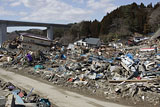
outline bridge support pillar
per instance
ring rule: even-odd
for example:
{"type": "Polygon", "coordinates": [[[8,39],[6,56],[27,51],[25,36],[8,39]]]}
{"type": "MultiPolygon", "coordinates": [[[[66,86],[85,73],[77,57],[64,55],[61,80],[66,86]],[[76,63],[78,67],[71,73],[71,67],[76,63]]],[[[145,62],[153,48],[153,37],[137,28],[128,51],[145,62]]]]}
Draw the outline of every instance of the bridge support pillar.
{"type": "Polygon", "coordinates": [[[51,40],[53,40],[53,26],[51,26],[47,28],[47,38],[51,40]]]}
{"type": "Polygon", "coordinates": [[[6,24],[0,24],[0,47],[2,47],[3,42],[6,40],[7,28],[6,24]]]}

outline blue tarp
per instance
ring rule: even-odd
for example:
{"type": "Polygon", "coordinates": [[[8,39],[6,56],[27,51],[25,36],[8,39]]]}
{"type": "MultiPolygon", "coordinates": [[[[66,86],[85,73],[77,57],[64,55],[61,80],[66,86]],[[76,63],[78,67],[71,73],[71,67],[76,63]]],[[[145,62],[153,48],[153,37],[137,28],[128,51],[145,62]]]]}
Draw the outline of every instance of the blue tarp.
{"type": "Polygon", "coordinates": [[[61,55],[61,59],[64,59],[64,61],[67,57],[63,54],[61,55]]]}
{"type": "Polygon", "coordinates": [[[126,55],[126,56],[133,60],[134,59],[133,54],[129,53],[127,54],[126,55]]]}

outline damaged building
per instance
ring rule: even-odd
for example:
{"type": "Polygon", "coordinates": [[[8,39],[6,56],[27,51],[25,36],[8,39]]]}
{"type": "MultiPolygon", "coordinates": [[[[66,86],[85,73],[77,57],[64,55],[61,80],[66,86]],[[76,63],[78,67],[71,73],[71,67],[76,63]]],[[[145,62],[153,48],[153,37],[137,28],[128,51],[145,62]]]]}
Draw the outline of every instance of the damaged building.
{"type": "Polygon", "coordinates": [[[21,45],[23,49],[36,50],[49,50],[50,48],[51,46],[52,48],[53,41],[46,38],[40,37],[30,34],[22,33],[24,34],[21,34],[19,39],[21,43],[21,45]]]}

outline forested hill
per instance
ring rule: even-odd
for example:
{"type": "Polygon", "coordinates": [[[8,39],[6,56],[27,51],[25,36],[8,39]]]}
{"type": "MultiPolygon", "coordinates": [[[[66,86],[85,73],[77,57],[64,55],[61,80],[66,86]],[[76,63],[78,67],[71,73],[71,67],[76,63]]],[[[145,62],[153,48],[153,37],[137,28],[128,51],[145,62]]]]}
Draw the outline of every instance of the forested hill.
{"type": "Polygon", "coordinates": [[[149,33],[154,32],[159,28],[160,28],[160,3],[155,4],[154,6],[151,4],[150,4],[146,6],[142,3],[139,5],[135,3],[133,3],[129,5],[121,6],[118,8],[109,13],[106,14],[100,22],[96,20],[92,21],[83,21],[80,23],[73,24],[70,30],[70,35],[74,35],[73,39],[75,39],[77,36],[78,38],[90,36],[93,37],[99,37],[101,36],[109,38],[123,38],[127,36],[129,36],[136,32],[141,34],[145,34],[149,33]]]}
{"type": "Polygon", "coordinates": [[[100,32],[101,34],[116,33],[120,35],[127,35],[131,33],[136,32],[144,34],[151,32],[155,32],[156,29],[157,31],[158,25],[159,23],[160,25],[160,4],[158,3],[154,6],[151,5],[153,4],[148,4],[150,5],[146,6],[142,3],[139,5],[136,4],[136,3],[132,3],[134,4],[123,6],[122,6],[118,8],[109,14],[108,14],[105,16],[104,17],[100,23],[101,23],[101,27],[100,32]]]}

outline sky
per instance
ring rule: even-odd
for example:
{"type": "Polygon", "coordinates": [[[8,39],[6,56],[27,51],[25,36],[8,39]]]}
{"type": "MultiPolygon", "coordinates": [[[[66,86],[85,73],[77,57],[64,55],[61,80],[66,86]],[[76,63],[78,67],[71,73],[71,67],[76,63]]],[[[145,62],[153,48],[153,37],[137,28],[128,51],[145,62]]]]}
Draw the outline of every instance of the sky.
{"type": "MultiPolygon", "coordinates": [[[[0,20],[7,20],[26,21],[37,22],[50,23],[65,24],[79,22],[86,20],[90,20],[92,21],[96,19],[100,21],[101,21],[104,16],[108,13],[121,6],[122,5],[126,5],[135,2],[138,4],[143,3],[146,5],[152,3],[153,5],[160,1],[157,0],[0,0],[0,20]]],[[[7,30],[11,31],[17,29],[28,29],[30,28],[26,28],[22,27],[24,28],[10,28],[7,30]]]]}

